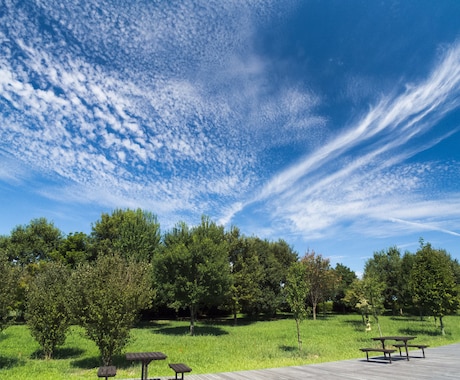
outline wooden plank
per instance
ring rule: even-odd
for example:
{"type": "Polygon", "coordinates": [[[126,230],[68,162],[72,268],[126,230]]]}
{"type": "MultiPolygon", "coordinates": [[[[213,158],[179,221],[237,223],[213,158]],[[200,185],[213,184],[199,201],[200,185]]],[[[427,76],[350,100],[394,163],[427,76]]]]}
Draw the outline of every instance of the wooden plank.
{"type": "MultiPolygon", "coordinates": [[[[427,379],[447,380],[458,379],[460,372],[460,362],[459,358],[460,344],[453,344],[446,346],[430,348],[425,350],[426,358],[411,356],[411,360],[407,361],[405,356],[393,355],[393,365],[386,362],[367,362],[365,358],[360,358],[336,362],[260,370],[242,371],[208,374],[191,374],[186,376],[186,380],[281,380],[317,379],[358,380],[386,380],[390,378],[394,380],[404,380],[415,378],[422,380],[427,379]]],[[[410,352],[417,355],[418,349],[410,352]]],[[[171,377],[165,377],[160,380],[169,380],[171,377]]],[[[421,349],[418,355],[422,356],[421,349]]]]}

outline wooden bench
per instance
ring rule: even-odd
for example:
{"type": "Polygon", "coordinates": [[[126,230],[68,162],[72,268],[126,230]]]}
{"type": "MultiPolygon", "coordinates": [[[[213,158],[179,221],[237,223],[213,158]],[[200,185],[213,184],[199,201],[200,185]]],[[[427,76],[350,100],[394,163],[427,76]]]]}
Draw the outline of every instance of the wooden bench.
{"type": "Polygon", "coordinates": [[[393,353],[397,350],[393,349],[374,348],[363,348],[359,349],[363,352],[367,353],[366,354],[367,361],[369,361],[369,352],[380,352],[384,354],[384,355],[386,359],[386,354],[388,354],[390,363],[392,363],[391,353],[393,353]]]}
{"type": "Polygon", "coordinates": [[[177,376],[180,372],[181,376],[181,379],[183,380],[184,378],[184,373],[193,371],[192,370],[192,369],[186,365],[182,363],[178,363],[174,364],[169,364],[169,367],[175,371],[175,379],[177,380],[178,378],[177,376]]]}
{"type": "MultiPolygon", "coordinates": [[[[407,347],[410,348],[417,348],[422,350],[423,358],[425,358],[425,354],[424,349],[429,347],[428,345],[414,344],[407,344],[407,347]]],[[[401,349],[405,347],[406,346],[402,343],[395,343],[397,344],[393,344],[393,346],[399,348],[399,354],[402,355],[402,353],[401,349]]]]}
{"type": "Polygon", "coordinates": [[[97,376],[101,378],[101,377],[105,377],[105,380],[108,380],[108,377],[112,377],[116,376],[116,367],[114,366],[103,366],[98,369],[98,371],[97,376]]]}

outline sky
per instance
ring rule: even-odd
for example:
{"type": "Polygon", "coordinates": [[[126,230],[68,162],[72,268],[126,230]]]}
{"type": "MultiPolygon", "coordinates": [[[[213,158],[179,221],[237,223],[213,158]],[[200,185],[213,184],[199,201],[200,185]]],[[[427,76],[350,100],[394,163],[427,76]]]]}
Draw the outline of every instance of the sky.
{"type": "Polygon", "coordinates": [[[129,2],[117,0],[0,0],[0,234],[8,235],[15,227],[44,216],[64,232],[88,232],[101,215],[117,208],[141,208],[156,215],[164,232],[180,221],[196,226],[204,214],[228,229],[236,225],[244,235],[272,240],[284,239],[300,255],[312,250],[359,273],[373,253],[393,247],[415,253],[421,238],[460,260],[460,0],[435,0],[272,0],[134,0],[129,2]]]}

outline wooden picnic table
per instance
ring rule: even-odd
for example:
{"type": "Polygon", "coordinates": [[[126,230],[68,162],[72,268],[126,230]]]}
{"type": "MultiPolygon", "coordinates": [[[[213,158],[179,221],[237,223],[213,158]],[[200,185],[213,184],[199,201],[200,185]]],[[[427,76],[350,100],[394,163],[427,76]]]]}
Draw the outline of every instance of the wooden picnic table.
{"type": "Polygon", "coordinates": [[[384,351],[386,349],[385,345],[385,341],[389,340],[393,340],[397,342],[403,342],[406,352],[406,357],[408,361],[409,359],[408,346],[408,341],[416,338],[416,336],[383,336],[379,337],[371,338],[375,341],[381,341],[382,347],[384,351]]]}
{"type": "Polygon", "coordinates": [[[142,367],[141,380],[148,380],[148,366],[152,360],[164,360],[168,357],[164,353],[160,352],[136,352],[134,353],[126,353],[126,359],[130,361],[141,361],[142,367]]]}

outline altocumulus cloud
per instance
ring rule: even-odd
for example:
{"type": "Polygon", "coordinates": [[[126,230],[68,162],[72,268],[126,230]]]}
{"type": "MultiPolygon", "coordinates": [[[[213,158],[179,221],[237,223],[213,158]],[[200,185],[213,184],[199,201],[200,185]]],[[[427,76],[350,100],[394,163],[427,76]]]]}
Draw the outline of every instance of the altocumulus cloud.
{"type": "MultiPolygon", "coordinates": [[[[166,214],[185,209],[193,213],[212,213],[226,202],[235,200],[261,182],[256,172],[260,162],[259,153],[271,147],[275,133],[278,137],[275,144],[284,144],[299,138],[303,130],[323,123],[323,118],[313,115],[312,109],[318,104],[318,99],[308,91],[285,87],[276,98],[266,94],[264,88],[269,81],[264,62],[255,55],[251,59],[251,37],[256,13],[258,24],[275,12],[266,1],[247,5],[232,2],[201,5],[192,2],[156,7],[148,2],[121,7],[111,2],[85,3],[40,2],[25,4],[8,0],[2,13],[0,73],[1,105],[7,110],[0,115],[2,150],[19,159],[30,169],[30,177],[37,171],[49,177],[54,186],[36,189],[46,196],[63,201],[94,202],[108,206],[140,206],[166,214]],[[284,126],[281,133],[266,127],[267,121],[284,126]],[[223,17],[231,22],[221,23],[223,17]],[[245,85],[250,77],[251,86],[245,85]]],[[[8,178],[14,170],[2,169],[2,178],[8,178]]]]}

